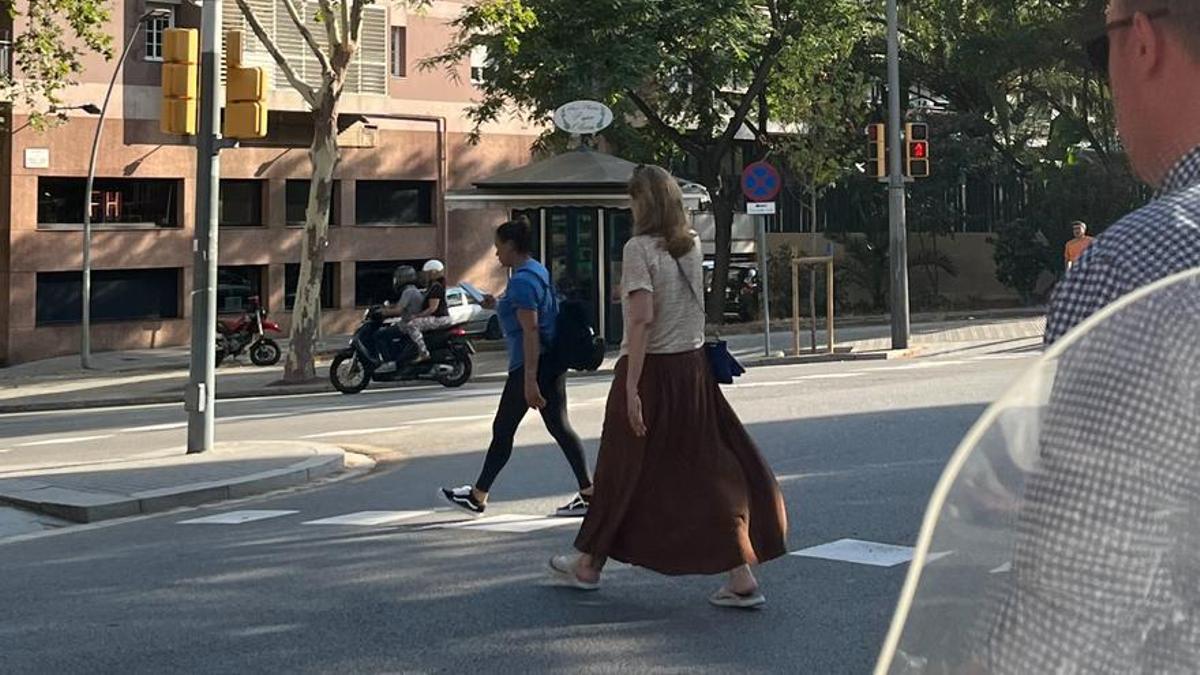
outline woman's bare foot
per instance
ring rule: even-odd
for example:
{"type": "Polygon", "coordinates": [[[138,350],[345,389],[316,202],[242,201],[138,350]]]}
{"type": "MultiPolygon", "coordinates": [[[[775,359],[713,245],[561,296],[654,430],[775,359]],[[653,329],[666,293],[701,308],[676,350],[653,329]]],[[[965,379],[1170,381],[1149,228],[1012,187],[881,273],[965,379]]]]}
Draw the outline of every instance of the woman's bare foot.
{"type": "Polygon", "coordinates": [[[751,570],[748,565],[744,565],[729,571],[729,580],[726,586],[732,592],[739,595],[751,595],[757,592],[758,588],[758,583],[751,570]]]}

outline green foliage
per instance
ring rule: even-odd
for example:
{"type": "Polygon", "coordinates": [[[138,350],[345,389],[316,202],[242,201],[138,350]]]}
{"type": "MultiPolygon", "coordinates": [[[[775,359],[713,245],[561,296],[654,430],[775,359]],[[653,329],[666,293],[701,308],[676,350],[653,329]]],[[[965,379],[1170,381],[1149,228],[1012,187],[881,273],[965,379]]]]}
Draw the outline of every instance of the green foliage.
{"type": "Polygon", "coordinates": [[[997,279],[1017,292],[1023,304],[1029,305],[1035,302],[1038,282],[1044,272],[1049,271],[1053,256],[1049,247],[1037,227],[1027,220],[1021,219],[1007,225],[1000,230],[995,241],[994,259],[997,266],[997,279]]]}
{"type": "Polygon", "coordinates": [[[14,69],[10,75],[0,79],[0,101],[28,108],[30,112],[30,122],[36,128],[43,129],[62,117],[52,110],[62,103],[61,94],[65,88],[74,84],[83,70],[82,58],[86,52],[97,52],[109,60],[114,55],[110,30],[111,8],[108,0],[26,0],[20,7],[16,1],[6,3],[9,16],[16,22],[23,19],[23,29],[14,36],[12,45],[14,69]]]}

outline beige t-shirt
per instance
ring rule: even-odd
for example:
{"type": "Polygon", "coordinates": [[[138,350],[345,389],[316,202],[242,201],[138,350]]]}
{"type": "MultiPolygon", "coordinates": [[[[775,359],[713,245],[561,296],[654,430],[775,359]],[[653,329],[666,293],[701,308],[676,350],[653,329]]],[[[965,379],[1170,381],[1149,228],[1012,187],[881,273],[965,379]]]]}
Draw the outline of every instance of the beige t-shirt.
{"type": "MultiPolygon", "coordinates": [[[[661,237],[635,236],[625,245],[621,286],[623,304],[627,304],[631,294],[642,289],[653,294],[654,318],[650,327],[647,354],[670,354],[692,351],[704,345],[705,316],[702,304],[703,294],[702,250],[698,238],[692,251],[679,259],[680,266],[661,245],[661,237]]],[[[622,346],[622,356],[628,352],[628,321],[622,346]]]]}

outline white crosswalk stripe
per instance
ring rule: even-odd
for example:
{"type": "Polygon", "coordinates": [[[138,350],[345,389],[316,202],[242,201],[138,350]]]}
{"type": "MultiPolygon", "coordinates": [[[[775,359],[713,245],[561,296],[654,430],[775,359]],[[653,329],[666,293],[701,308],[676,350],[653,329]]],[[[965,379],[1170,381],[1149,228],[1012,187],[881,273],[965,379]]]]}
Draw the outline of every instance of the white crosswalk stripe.
{"type": "MultiPolygon", "coordinates": [[[[914,554],[914,548],[852,539],[842,539],[836,541],[804,549],[790,554],[795,557],[810,558],[888,568],[910,562],[914,554]]],[[[935,552],[926,557],[926,561],[931,562],[950,555],[952,552],[935,552]]]]}
{"type": "Polygon", "coordinates": [[[431,525],[428,529],[456,529],[478,531],[513,533],[527,533],[557,527],[572,525],[578,525],[582,522],[578,519],[574,519],[517,514],[505,514],[466,521],[431,525]]]}
{"type": "Polygon", "coordinates": [[[433,515],[435,511],[363,511],[344,515],[305,522],[302,525],[330,525],[353,526],[377,526],[390,525],[423,517],[433,515]]]}
{"type": "Polygon", "coordinates": [[[282,517],[300,512],[295,510],[241,510],[181,521],[177,524],[202,524],[225,525],[234,525],[282,517]]]}

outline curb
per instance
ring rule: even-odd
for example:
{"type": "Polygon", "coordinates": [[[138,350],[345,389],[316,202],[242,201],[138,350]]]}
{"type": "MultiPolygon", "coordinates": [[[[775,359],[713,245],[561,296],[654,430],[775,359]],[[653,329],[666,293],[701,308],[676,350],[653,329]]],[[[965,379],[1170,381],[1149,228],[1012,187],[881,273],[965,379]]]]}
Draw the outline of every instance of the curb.
{"type": "MultiPolygon", "coordinates": [[[[0,502],[79,523],[92,523],[105,520],[158,513],[182,507],[192,507],[211,502],[239,499],[305,484],[341,471],[345,468],[345,452],[339,448],[339,454],[315,457],[282,469],[263,472],[231,480],[189,484],[123,496],[50,487],[27,492],[47,493],[44,499],[27,498],[10,494],[0,494],[0,502]]],[[[35,479],[29,479],[32,488],[35,479]]]]}
{"type": "MultiPolygon", "coordinates": [[[[184,404],[184,396],[176,394],[161,395],[115,399],[85,400],[20,404],[0,404],[0,415],[71,410],[87,410],[146,405],[184,404]]],[[[911,358],[922,352],[921,347],[898,351],[840,352],[833,354],[804,354],[797,356],[745,357],[740,360],[746,368],[856,361],[872,361],[911,358]]],[[[286,387],[282,386],[233,391],[217,392],[217,400],[297,396],[324,393],[332,393],[336,391],[328,381],[323,380],[316,383],[286,387]]],[[[568,379],[603,377],[614,373],[615,363],[603,366],[595,372],[568,372],[568,379]]],[[[497,383],[506,382],[507,374],[498,373],[473,377],[472,382],[497,383]]]]}

